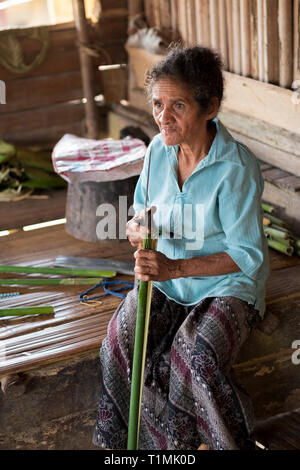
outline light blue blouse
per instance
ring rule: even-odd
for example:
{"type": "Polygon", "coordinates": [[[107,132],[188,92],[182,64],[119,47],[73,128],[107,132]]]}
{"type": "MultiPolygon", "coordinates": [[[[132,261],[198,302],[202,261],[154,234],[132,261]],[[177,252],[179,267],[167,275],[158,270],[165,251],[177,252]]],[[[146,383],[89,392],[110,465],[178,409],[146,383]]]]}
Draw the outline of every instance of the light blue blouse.
{"type": "Polygon", "coordinates": [[[144,161],[144,165],[135,189],[134,202],[135,213],[139,213],[144,207],[149,157],[151,151],[151,161],[147,207],[153,205],[158,208],[154,216],[155,224],[160,230],[157,249],[173,260],[207,255],[226,251],[239,267],[240,271],[224,275],[212,276],[183,277],[153,284],[169,298],[183,305],[194,305],[206,297],[234,296],[253,304],[263,318],[265,311],[265,286],[269,273],[268,245],[263,229],[263,219],[261,200],[264,184],[258,160],[246,146],[234,139],[219,120],[215,117],[214,121],[217,132],[209,152],[185,181],[181,191],[178,184],[177,171],[177,158],[178,146],[168,146],[164,144],[160,134],[156,135],[149,146],[144,161]]]}

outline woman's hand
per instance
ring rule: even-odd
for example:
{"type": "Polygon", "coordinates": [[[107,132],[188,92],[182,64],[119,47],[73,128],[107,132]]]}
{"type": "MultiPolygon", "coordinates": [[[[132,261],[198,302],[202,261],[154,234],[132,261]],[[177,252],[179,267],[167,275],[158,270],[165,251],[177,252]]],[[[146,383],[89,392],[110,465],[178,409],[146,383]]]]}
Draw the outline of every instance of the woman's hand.
{"type": "Polygon", "coordinates": [[[139,249],[133,254],[136,260],[134,269],[137,279],[143,281],[160,281],[160,282],[172,279],[178,277],[178,270],[177,261],[166,257],[163,253],[155,250],[149,250],[139,249]]]}
{"type": "Polygon", "coordinates": [[[144,215],[143,217],[144,211],[142,211],[139,215],[134,217],[129,221],[127,222],[126,227],[126,235],[128,239],[132,246],[137,247],[142,246],[143,239],[145,235],[149,233],[149,229],[146,227],[139,224],[143,221],[144,215]]]}
{"type": "MultiPolygon", "coordinates": [[[[150,233],[150,231],[147,226],[147,220],[145,220],[145,212],[143,209],[139,214],[134,216],[126,225],[126,234],[132,246],[142,248],[143,239],[144,239],[146,235],[150,233]]],[[[156,207],[151,205],[151,208],[147,209],[147,217],[151,217],[156,211],[156,207]]],[[[153,228],[152,226],[151,224],[151,228],[153,228]]]]}

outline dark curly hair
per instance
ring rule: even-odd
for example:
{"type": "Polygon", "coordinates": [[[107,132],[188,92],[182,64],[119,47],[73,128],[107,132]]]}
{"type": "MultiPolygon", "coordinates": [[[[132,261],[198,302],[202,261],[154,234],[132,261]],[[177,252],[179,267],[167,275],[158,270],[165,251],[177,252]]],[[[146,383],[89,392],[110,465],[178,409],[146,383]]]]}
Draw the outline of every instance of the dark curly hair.
{"type": "Polygon", "coordinates": [[[224,81],[222,72],[223,64],[218,54],[213,50],[209,48],[199,46],[183,47],[180,45],[174,45],[164,59],[154,65],[152,69],[148,70],[145,77],[145,88],[149,99],[151,99],[152,91],[154,84],[159,80],[163,78],[170,78],[176,80],[189,87],[193,93],[196,102],[198,103],[200,114],[208,112],[213,97],[217,97],[220,105],[223,97],[224,85],[224,81]]]}

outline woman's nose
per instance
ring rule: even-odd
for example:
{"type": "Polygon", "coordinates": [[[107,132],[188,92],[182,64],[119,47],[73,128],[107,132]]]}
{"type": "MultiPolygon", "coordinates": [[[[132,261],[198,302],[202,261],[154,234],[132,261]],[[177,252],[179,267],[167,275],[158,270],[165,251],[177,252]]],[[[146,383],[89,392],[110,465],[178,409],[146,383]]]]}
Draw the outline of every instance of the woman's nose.
{"type": "Polygon", "coordinates": [[[161,113],[160,116],[160,120],[161,124],[165,124],[171,121],[172,117],[172,116],[168,108],[164,108],[161,113]]]}

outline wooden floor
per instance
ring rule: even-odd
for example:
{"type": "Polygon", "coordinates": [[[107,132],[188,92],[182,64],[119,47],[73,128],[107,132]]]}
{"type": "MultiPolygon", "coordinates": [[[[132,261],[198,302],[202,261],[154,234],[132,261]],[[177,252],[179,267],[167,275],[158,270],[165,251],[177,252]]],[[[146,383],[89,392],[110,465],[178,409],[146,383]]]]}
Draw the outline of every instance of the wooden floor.
{"type": "MultiPolygon", "coordinates": [[[[90,286],[0,286],[0,293],[9,292],[20,292],[19,296],[1,300],[0,307],[11,307],[41,305],[52,305],[56,311],[54,315],[34,317],[5,317],[0,320],[0,358],[0,376],[25,371],[81,352],[98,349],[106,333],[107,323],[120,301],[120,297],[108,296],[103,299],[102,304],[88,305],[79,302],[79,295],[90,286]]],[[[96,257],[104,257],[126,261],[134,259],[132,254],[134,250],[127,241],[104,241],[98,244],[77,240],[66,233],[64,225],[27,232],[22,231],[0,238],[1,255],[1,264],[9,265],[36,266],[51,266],[58,255],[96,257]]],[[[133,276],[117,275],[116,279],[133,281],[133,276]]],[[[23,275],[1,274],[2,278],[19,278],[23,275]]],[[[104,292],[100,289],[95,294],[104,292]]]]}
{"type": "Polygon", "coordinates": [[[259,443],[263,443],[263,446],[268,450],[300,450],[300,408],[290,412],[284,413],[260,422],[256,423],[255,437],[259,443]]]}

